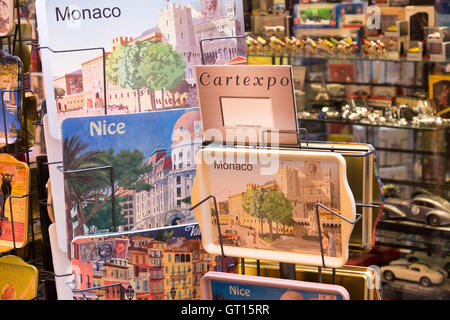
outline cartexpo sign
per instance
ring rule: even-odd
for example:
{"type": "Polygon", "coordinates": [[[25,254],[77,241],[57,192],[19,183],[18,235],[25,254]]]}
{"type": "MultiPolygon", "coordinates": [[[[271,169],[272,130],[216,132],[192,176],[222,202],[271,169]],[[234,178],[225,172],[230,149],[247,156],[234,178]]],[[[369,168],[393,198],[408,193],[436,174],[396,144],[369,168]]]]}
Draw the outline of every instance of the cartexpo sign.
{"type": "Polygon", "coordinates": [[[196,66],[196,71],[198,94],[203,126],[206,140],[220,143],[243,144],[262,144],[269,143],[273,145],[297,145],[297,114],[294,96],[292,72],[291,66],[209,66],[196,66]]]}

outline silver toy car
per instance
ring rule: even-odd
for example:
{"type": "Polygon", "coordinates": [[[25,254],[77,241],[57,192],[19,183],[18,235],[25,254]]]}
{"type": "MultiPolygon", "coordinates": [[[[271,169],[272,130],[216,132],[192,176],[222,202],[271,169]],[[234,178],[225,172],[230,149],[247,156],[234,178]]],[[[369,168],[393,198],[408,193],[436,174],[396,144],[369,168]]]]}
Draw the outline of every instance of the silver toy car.
{"type": "Polygon", "coordinates": [[[441,269],[431,265],[423,263],[409,263],[404,259],[400,259],[397,261],[394,260],[391,264],[381,267],[381,272],[387,281],[391,281],[395,279],[412,281],[420,283],[422,286],[427,287],[431,285],[437,285],[441,284],[445,281],[446,277],[446,272],[441,269]]]}
{"type": "Polygon", "coordinates": [[[383,218],[388,219],[405,219],[419,222],[431,225],[432,226],[442,226],[450,224],[450,203],[446,200],[438,196],[430,195],[418,195],[409,201],[396,198],[390,198],[386,199],[383,211],[383,218]]]}

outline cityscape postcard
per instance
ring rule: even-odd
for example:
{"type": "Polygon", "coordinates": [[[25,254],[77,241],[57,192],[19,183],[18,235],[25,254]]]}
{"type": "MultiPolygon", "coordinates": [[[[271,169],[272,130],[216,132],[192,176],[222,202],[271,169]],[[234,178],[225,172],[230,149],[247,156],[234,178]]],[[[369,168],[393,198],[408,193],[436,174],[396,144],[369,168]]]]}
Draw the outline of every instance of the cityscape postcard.
{"type": "Polygon", "coordinates": [[[221,272],[210,271],[203,276],[201,280],[201,286],[202,300],[350,300],[349,292],[343,287],[338,285],[310,282],[284,279],[225,273],[221,272]]]}
{"type": "MultiPolygon", "coordinates": [[[[219,257],[207,253],[202,246],[200,227],[196,223],[184,225],[120,233],[85,236],[75,238],[72,243],[73,252],[72,265],[72,272],[74,276],[73,293],[75,299],[104,300],[199,300],[201,296],[200,280],[205,273],[216,270],[220,264],[219,257]]],[[[227,257],[228,262],[233,260],[227,257]]]]}
{"type": "Polygon", "coordinates": [[[52,135],[59,138],[61,120],[68,117],[122,113],[133,113],[180,107],[198,107],[194,66],[202,64],[241,64],[246,62],[246,52],[245,39],[230,38],[244,33],[242,0],[132,0],[112,0],[108,1],[92,0],[38,0],[36,6],[37,17],[48,112],[52,135]],[[200,45],[201,39],[226,37],[226,39],[203,41],[203,60],[200,45]]]}
{"type": "Polygon", "coordinates": [[[0,146],[4,146],[15,142],[20,132],[20,116],[18,112],[21,106],[21,93],[19,90],[21,83],[20,78],[21,80],[20,71],[21,73],[22,63],[18,57],[11,55],[0,49],[0,93],[3,97],[0,97],[1,105],[2,109],[0,119],[0,146]]]}
{"type": "Polygon", "coordinates": [[[202,144],[200,112],[197,108],[186,108],[143,113],[69,118],[62,122],[65,209],[65,214],[55,216],[57,220],[65,219],[69,253],[71,241],[75,236],[103,232],[138,230],[196,222],[194,215],[190,210],[191,204],[191,192],[196,170],[195,165],[195,156],[202,144]],[[113,217],[112,198],[113,193],[115,214],[113,217]]]}
{"type": "Polygon", "coordinates": [[[202,229],[204,245],[208,252],[220,252],[220,240],[224,248],[225,255],[318,266],[323,265],[322,253],[327,267],[340,267],[347,261],[349,240],[353,225],[337,216],[335,212],[351,221],[355,219],[355,202],[347,181],[344,159],[341,155],[329,152],[307,152],[287,150],[254,149],[246,148],[221,148],[209,147],[201,150],[197,156],[197,174],[192,197],[193,204],[213,194],[217,204],[217,213],[212,202],[194,211],[202,229]],[[322,204],[318,207],[319,219],[317,219],[316,204],[322,204]]]}

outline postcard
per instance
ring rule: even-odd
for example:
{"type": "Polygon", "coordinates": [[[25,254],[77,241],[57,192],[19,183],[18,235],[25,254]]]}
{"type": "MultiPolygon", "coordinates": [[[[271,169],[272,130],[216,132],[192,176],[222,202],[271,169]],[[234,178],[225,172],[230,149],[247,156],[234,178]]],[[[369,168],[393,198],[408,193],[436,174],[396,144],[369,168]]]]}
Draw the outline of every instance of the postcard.
{"type": "MultiPolygon", "coordinates": [[[[64,118],[82,116],[125,113],[134,113],[180,107],[198,107],[194,66],[202,63],[202,54],[200,50],[200,40],[215,37],[229,37],[244,34],[242,0],[176,0],[169,2],[165,0],[134,0],[132,4],[125,0],[98,1],[86,0],[37,0],[36,10],[48,113],[52,136],[60,138],[60,124],[64,118]]],[[[220,41],[206,41],[203,46],[203,64],[224,64],[246,56],[245,42],[230,38],[220,41]]]]}
{"type": "Polygon", "coordinates": [[[15,2],[12,0],[0,0],[0,13],[1,11],[0,20],[0,37],[4,37],[10,35],[12,32],[14,24],[14,6],[15,2]]]}
{"type": "MultiPolygon", "coordinates": [[[[322,142],[310,142],[301,146],[303,150],[316,151],[322,150],[325,151],[332,149],[343,156],[346,162],[347,177],[349,185],[356,203],[369,204],[378,204],[383,205],[384,198],[383,191],[383,186],[380,180],[378,170],[375,154],[375,150],[370,144],[354,143],[322,142]]],[[[355,225],[351,234],[349,248],[359,251],[368,251],[375,246],[375,232],[377,224],[382,212],[382,208],[377,208],[359,207],[356,213],[361,213],[362,217],[355,225]]]]}
{"type": "Polygon", "coordinates": [[[23,261],[21,258],[14,255],[8,255],[0,258],[0,300],[29,300],[34,298],[37,296],[38,282],[38,271],[36,267],[23,261]]]}
{"type": "Polygon", "coordinates": [[[434,103],[436,107],[436,112],[440,112],[444,113],[448,111],[448,108],[450,100],[450,76],[446,75],[429,75],[429,94],[430,98],[434,103]]]}
{"type": "MultiPolygon", "coordinates": [[[[346,265],[334,270],[335,283],[333,277],[333,269],[329,268],[322,268],[321,271],[322,280],[324,284],[333,284],[337,283],[348,291],[351,300],[381,300],[381,274],[373,267],[363,267],[346,265]]],[[[320,281],[318,267],[296,265],[296,279],[300,281],[312,282],[316,283],[320,281]]],[[[264,277],[279,278],[280,274],[279,267],[279,263],[271,261],[260,261],[259,276],[264,277]]],[[[236,273],[245,272],[246,275],[251,275],[255,276],[258,274],[256,260],[246,259],[244,267],[238,259],[236,269],[236,273]]]]}
{"type": "Polygon", "coordinates": [[[3,110],[0,114],[0,146],[5,146],[3,145],[14,143],[16,140],[20,131],[20,120],[17,111],[21,106],[21,92],[17,90],[21,87],[20,75],[22,64],[18,57],[11,55],[0,49],[0,92],[3,96],[3,102],[2,106],[3,110]]]}
{"type": "Polygon", "coordinates": [[[294,80],[291,66],[268,65],[264,66],[211,66],[195,66],[198,88],[199,103],[204,131],[204,135],[207,142],[213,141],[217,143],[247,145],[298,145],[298,140],[297,134],[298,126],[297,112],[294,94],[294,80]]]}
{"type": "Polygon", "coordinates": [[[28,220],[29,214],[28,209],[29,201],[28,197],[22,197],[30,193],[29,187],[30,179],[29,168],[26,163],[17,160],[13,157],[7,154],[0,154],[0,172],[1,176],[0,199],[0,252],[11,251],[14,247],[20,248],[26,245],[28,238],[28,220]],[[16,197],[18,198],[11,198],[11,196],[16,197]]]}
{"type": "MultiPolygon", "coordinates": [[[[54,269],[54,273],[58,275],[70,274],[72,270],[71,260],[68,258],[66,253],[59,248],[58,244],[56,223],[52,223],[49,227],[49,235],[53,265],[54,269]]],[[[73,300],[73,294],[70,286],[73,281],[73,277],[55,277],[55,285],[57,293],[58,300],[73,300]]]]}
{"type": "Polygon", "coordinates": [[[191,224],[144,230],[76,237],[72,243],[73,248],[72,269],[75,281],[73,293],[75,299],[126,300],[173,300],[200,299],[201,295],[200,280],[206,272],[216,270],[220,263],[218,257],[209,254],[202,248],[200,227],[196,224],[191,224]],[[87,247],[96,252],[88,258],[83,253],[87,247]],[[119,254],[112,248],[122,247],[124,255],[119,254]]]}
{"type": "Polygon", "coordinates": [[[349,300],[350,296],[345,288],[337,285],[282,279],[225,273],[210,271],[203,276],[201,280],[201,286],[202,300],[349,300]]]}
{"type": "MultiPolygon", "coordinates": [[[[63,220],[73,228],[73,234],[67,234],[68,245],[75,236],[93,233],[154,228],[178,224],[196,222],[194,215],[190,210],[191,202],[191,192],[196,170],[195,165],[195,157],[202,144],[202,137],[200,115],[198,108],[185,108],[136,114],[114,115],[68,118],[62,122],[64,182],[66,210],[65,214],[56,214],[56,221],[63,220]],[[112,193],[114,193],[115,217],[112,213],[112,193]]],[[[86,256],[90,255],[90,248],[85,248],[86,256]]]]}
{"type": "Polygon", "coordinates": [[[353,225],[338,217],[335,212],[352,222],[355,218],[355,201],[347,181],[345,160],[341,155],[331,152],[319,152],[291,150],[278,150],[247,148],[226,148],[206,147],[197,154],[197,172],[192,199],[194,204],[211,195],[216,198],[217,210],[211,201],[195,209],[195,214],[202,230],[204,247],[209,253],[220,254],[222,246],[226,255],[237,257],[274,260],[281,262],[320,266],[337,267],[344,265],[348,256],[348,246],[353,225]]]}

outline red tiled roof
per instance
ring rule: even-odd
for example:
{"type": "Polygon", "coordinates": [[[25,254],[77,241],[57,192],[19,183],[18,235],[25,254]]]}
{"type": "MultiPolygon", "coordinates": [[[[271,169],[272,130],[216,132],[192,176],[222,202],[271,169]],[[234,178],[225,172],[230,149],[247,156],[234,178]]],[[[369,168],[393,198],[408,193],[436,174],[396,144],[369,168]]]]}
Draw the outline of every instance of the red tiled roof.
{"type": "Polygon", "coordinates": [[[225,63],[227,65],[247,65],[247,59],[245,57],[239,56],[232,59],[225,63]]]}

